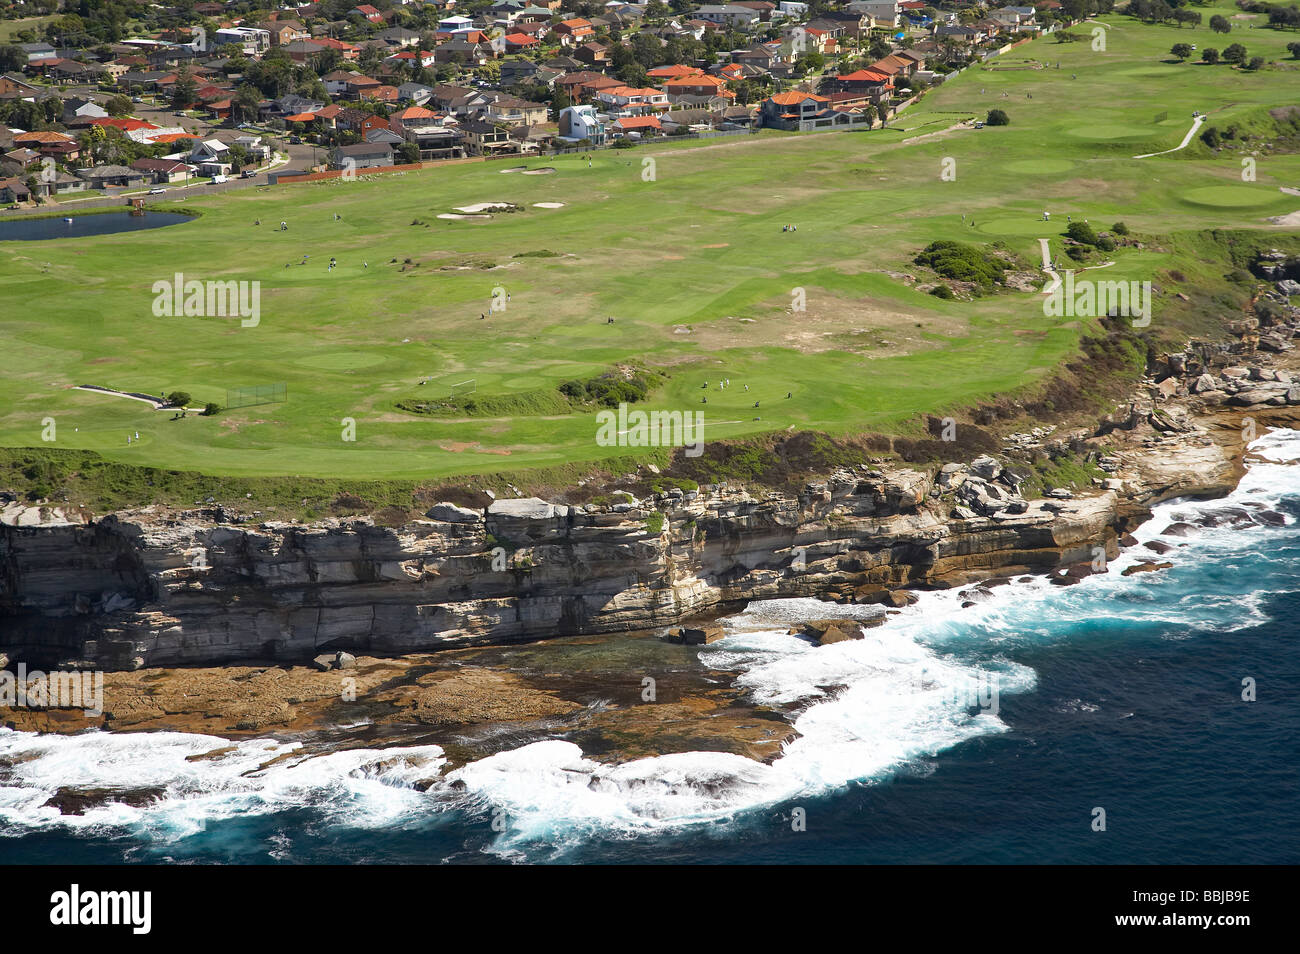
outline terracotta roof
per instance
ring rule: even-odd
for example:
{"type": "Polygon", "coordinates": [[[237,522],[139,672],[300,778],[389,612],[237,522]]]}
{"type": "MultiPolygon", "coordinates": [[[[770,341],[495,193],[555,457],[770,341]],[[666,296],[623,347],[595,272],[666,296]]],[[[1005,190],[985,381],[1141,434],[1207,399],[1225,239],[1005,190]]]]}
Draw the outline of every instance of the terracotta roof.
{"type": "Polygon", "coordinates": [[[617,120],[615,123],[625,129],[646,128],[662,128],[658,118],[651,116],[643,116],[641,117],[624,117],[617,120]]]}
{"type": "Polygon", "coordinates": [[[771,100],[778,105],[785,106],[796,105],[800,104],[806,100],[810,99],[816,102],[829,102],[828,98],[813,94],[796,92],[791,92],[779,93],[772,96],[771,100]]]}
{"type": "Polygon", "coordinates": [[[18,134],[14,136],[14,143],[19,144],[28,142],[51,143],[69,143],[74,142],[73,138],[54,131],[37,131],[18,134]]]}
{"type": "Polygon", "coordinates": [[[118,127],[123,132],[140,129],[157,129],[161,127],[139,119],[129,118],[97,118],[91,120],[91,125],[118,127]]]}

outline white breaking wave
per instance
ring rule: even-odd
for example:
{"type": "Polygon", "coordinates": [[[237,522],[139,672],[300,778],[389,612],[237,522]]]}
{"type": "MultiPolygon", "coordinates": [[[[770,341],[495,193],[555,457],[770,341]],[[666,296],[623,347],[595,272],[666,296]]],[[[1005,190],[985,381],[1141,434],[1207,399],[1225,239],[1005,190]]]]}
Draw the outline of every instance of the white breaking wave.
{"type": "MultiPolygon", "coordinates": [[[[202,830],[209,821],[244,814],[269,814],[309,805],[335,826],[378,827],[418,824],[451,807],[491,815],[496,836],[489,849],[508,857],[526,857],[537,848],[561,849],[592,836],[620,837],[728,823],[746,815],[883,779],[967,740],[1008,731],[998,711],[1001,696],[1034,690],[1035,672],[1001,655],[1021,645],[1077,638],[1077,627],[1148,626],[1178,634],[1256,625],[1266,620],[1267,596],[1232,567],[1258,553],[1260,534],[1296,532],[1290,516],[1282,526],[1205,527],[1194,524],[1200,516],[1230,507],[1269,511],[1300,492],[1300,431],[1273,431],[1252,445],[1258,459],[1229,497],[1211,501],[1168,501],[1134,534],[1141,544],[1160,538],[1174,548],[1163,555],[1135,546],[1110,563],[1107,572],[1061,588],[1040,577],[973,595],[962,590],[928,592],[858,640],[817,647],[786,630],[809,618],[852,617],[877,610],[805,600],[763,601],[724,621],[727,637],[700,650],[703,663],[734,678],[758,703],[787,708],[797,735],[770,765],[723,752],[690,752],[609,764],[587,757],[576,744],[560,740],[541,741],[475,761],[442,776],[445,759],[437,746],[345,750],[315,756],[292,742],[226,740],[182,733],[45,735],[0,730],[0,835],[56,825],[88,830],[126,830],[151,840],[171,841],[202,830]],[[43,804],[60,787],[164,790],[158,802],[136,807],[109,803],[69,817],[43,804]],[[1173,563],[1169,571],[1122,576],[1122,570],[1147,559],[1173,563]],[[1187,537],[1159,536],[1174,522],[1194,523],[1187,537]],[[229,747],[229,751],[193,761],[188,758],[229,747]],[[413,786],[436,776],[427,793],[413,786]]],[[[1069,704],[1086,713],[1093,703],[1077,699],[1069,704]]]]}

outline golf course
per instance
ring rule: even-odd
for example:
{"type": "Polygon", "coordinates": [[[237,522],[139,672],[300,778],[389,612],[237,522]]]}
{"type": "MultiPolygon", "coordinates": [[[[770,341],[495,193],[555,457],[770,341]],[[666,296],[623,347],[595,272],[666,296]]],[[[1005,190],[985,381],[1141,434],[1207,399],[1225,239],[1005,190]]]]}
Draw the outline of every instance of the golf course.
{"type": "MultiPolygon", "coordinates": [[[[1136,240],[1109,253],[1104,279],[1155,283],[1154,336],[1236,315],[1207,308],[1229,265],[1209,258],[1199,237],[1213,230],[1250,230],[1292,244],[1297,229],[1267,221],[1299,211],[1300,157],[1260,141],[1253,181],[1243,181],[1242,151],[1212,151],[1197,137],[1173,153],[1187,134],[1197,110],[1215,127],[1266,128],[1270,108],[1300,105],[1300,64],[1286,51],[1291,33],[1237,26],[1230,37],[1112,16],[1073,27],[1081,42],[1038,39],[950,78],[884,128],[867,132],[779,133],[651,143],[578,155],[432,166],[416,171],[240,190],[149,207],[198,213],[193,222],[124,234],[38,242],[0,241],[1,446],[90,450],[113,462],[234,477],[296,475],[349,480],[443,480],[537,468],[586,467],[634,449],[597,444],[596,406],[569,406],[560,385],[644,368],[652,385],[639,409],[704,413],[705,440],[727,440],[776,431],[907,432],[923,417],[1033,388],[1075,355],[1092,319],[1043,316],[1040,238],[1066,268],[1061,236],[1069,217],[1105,230],[1122,220],[1136,240]],[[1036,287],[944,301],[924,291],[940,279],[912,261],[929,243],[946,238],[999,249],[1036,277],[1036,287]],[[258,318],[156,315],[154,285],[184,281],[259,283],[258,318]],[[1270,63],[1258,72],[1172,60],[1176,41],[1221,46],[1238,41],[1270,63]],[[186,391],[191,408],[221,404],[215,415],[185,415],[79,385],[156,395],[186,391]],[[228,408],[228,391],[284,384],[284,401],[228,408]],[[992,108],[1006,111],[1010,125],[973,128],[992,108]],[[1105,30],[1104,51],[1091,42],[1093,28],[1105,30]],[[463,212],[491,202],[511,207],[463,212]]],[[[662,463],[667,448],[639,452],[662,463]]],[[[1231,17],[1236,7],[1197,8],[1231,17]]]]}

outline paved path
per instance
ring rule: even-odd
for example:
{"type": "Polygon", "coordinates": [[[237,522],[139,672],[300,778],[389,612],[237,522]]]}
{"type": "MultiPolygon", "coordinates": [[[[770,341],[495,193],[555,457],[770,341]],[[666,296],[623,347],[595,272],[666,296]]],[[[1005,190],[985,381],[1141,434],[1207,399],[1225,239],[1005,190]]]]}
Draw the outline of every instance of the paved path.
{"type": "Polygon", "coordinates": [[[1147,158],[1174,152],[1184,149],[1190,142],[1199,129],[1202,124],[1206,121],[1207,117],[1203,114],[1194,119],[1192,126],[1182,141],[1181,144],[1173,148],[1159,152],[1134,156],[1135,159],[1147,158]]]}

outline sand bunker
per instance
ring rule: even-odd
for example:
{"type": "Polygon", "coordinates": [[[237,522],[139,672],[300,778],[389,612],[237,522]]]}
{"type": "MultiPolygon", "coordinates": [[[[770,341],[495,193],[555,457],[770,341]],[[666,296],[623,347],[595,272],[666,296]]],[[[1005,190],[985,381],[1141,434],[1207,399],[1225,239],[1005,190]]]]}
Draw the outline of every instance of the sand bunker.
{"type": "Polygon", "coordinates": [[[477,220],[481,221],[490,220],[493,216],[484,214],[467,214],[441,213],[436,218],[447,220],[477,220]]]}
{"type": "Polygon", "coordinates": [[[454,207],[455,211],[461,213],[474,214],[492,211],[516,208],[512,203],[504,202],[482,202],[462,207],[454,207]]]}
{"type": "Polygon", "coordinates": [[[1270,217],[1266,220],[1275,225],[1294,227],[1300,226],[1300,210],[1286,215],[1270,217]]]}
{"type": "Polygon", "coordinates": [[[556,171],[554,167],[543,167],[538,169],[526,170],[522,174],[529,175],[542,175],[551,174],[556,171]]]}
{"type": "Polygon", "coordinates": [[[556,209],[564,207],[565,203],[553,202],[540,202],[532,204],[537,208],[556,209]]]}
{"type": "Polygon", "coordinates": [[[498,171],[503,174],[517,172],[525,170],[527,168],[524,166],[519,166],[515,167],[504,169],[498,171]]]}

